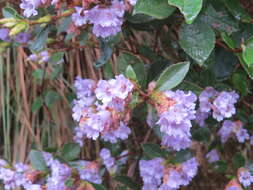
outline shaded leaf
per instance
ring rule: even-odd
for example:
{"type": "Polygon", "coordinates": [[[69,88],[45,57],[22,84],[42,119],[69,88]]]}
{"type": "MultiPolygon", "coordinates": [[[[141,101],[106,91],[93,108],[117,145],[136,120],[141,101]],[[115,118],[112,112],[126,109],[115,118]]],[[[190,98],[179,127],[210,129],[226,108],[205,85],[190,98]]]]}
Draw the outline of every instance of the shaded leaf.
{"type": "Polygon", "coordinates": [[[47,168],[46,163],[44,159],[43,155],[41,151],[33,150],[32,149],[29,155],[29,158],[33,167],[37,170],[45,171],[47,168]]]}
{"type": "Polygon", "coordinates": [[[162,19],[167,17],[171,15],[175,9],[175,8],[168,5],[167,0],[138,0],[136,5],[135,6],[133,13],[134,14],[142,13],[147,15],[152,16],[158,19],[162,19]]]}
{"type": "Polygon", "coordinates": [[[145,155],[150,158],[163,157],[166,155],[165,152],[165,150],[162,150],[158,144],[150,143],[144,143],[146,144],[142,144],[142,148],[144,152],[145,155]]]}
{"type": "Polygon", "coordinates": [[[140,185],[135,182],[130,178],[126,176],[116,176],[115,179],[116,180],[120,182],[128,187],[129,187],[133,190],[141,190],[141,189],[140,185]]]}
{"type": "Polygon", "coordinates": [[[202,0],[168,0],[168,2],[169,4],[177,7],[181,12],[184,16],[186,20],[187,23],[190,24],[192,23],[199,13],[202,7],[202,0]]]}
{"type": "Polygon", "coordinates": [[[213,30],[209,26],[202,22],[198,21],[197,21],[190,25],[184,24],[183,24],[180,29],[179,36],[179,43],[181,47],[182,47],[184,51],[200,64],[204,62],[209,56],[214,48],[215,42],[215,34],[213,30]]]}
{"type": "Polygon", "coordinates": [[[69,144],[65,144],[61,152],[61,156],[65,159],[64,160],[68,161],[72,161],[78,158],[81,151],[81,150],[80,146],[76,143],[67,143],[69,144]]]}

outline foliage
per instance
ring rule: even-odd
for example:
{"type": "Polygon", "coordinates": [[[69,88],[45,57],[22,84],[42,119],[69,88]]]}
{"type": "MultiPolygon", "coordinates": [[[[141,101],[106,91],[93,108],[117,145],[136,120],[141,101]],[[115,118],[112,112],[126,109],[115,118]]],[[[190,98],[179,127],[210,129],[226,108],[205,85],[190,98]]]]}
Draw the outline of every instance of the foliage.
{"type": "Polygon", "coordinates": [[[117,190],[156,189],[170,188],[177,189],[184,185],[188,189],[235,189],[239,190],[252,188],[253,179],[252,166],[253,155],[250,150],[253,145],[252,119],[253,113],[252,87],[253,71],[253,3],[244,0],[105,0],[63,1],[59,0],[21,0],[17,2],[3,2],[0,24],[0,91],[1,111],[0,116],[2,124],[0,131],[0,155],[10,163],[0,159],[0,179],[8,190],[20,185],[27,189],[53,189],[52,181],[62,182],[56,188],[67,187],[80,190],[107,189],[117,190]],[[12,174],[13,179],[9,181],[3,175],[12,174]],[[18,165],[13,163],[28,161],[28,165],[18,165]]]}

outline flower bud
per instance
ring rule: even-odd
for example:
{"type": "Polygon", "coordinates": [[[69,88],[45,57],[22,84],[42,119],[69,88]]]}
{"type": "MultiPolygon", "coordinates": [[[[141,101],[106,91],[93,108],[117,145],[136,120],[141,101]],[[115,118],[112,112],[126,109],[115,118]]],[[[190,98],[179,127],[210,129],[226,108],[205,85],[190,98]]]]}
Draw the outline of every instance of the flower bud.
{"type": "Polygon", "coordinates": [[[27,28],[27,24],[25,23],[20,23],[16,25],[16,26],[11,29],[9,35],[12,36],[13,36],[19,33],[27,28]]]}

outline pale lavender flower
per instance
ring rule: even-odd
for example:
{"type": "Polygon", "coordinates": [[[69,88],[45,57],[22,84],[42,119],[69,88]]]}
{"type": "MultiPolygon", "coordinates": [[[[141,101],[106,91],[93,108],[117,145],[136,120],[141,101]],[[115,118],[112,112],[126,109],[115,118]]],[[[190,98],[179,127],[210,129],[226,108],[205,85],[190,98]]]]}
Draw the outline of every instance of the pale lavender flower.
{"type": "Polygon", "coordinates": [[[236,113],[236,109],[235,109],[234,105],[237,101],[239,99],[239,95],[237,93],[233,92],[227,92],[223,91],[225,92],[221,92],[213,102],[213,119],[214,117],[217,121],[221,121],[225,118],[229,118],[236,113]]]}
{"type": "Polygon", "coordinates": [[[229,120],[226,120],[224,121],[222,126],[218,132],[219,137],[220,135],[221,141],[224,144],[232,134],[233,128],[234,128],[234,124],[233,122],[229,120]]]}
{"type": "Polygon", "coordinates": [[[128,0],[128,1],[133,7],[137,2],[137,0],[128,0]]]}
{"type": "Polygon", "coordinates": [[[140,160],[139,164],[140,174],[144,183],[144,188],[143,186],[142,190],[147,190],[150,186],[153,187],[158,187],[162,182],[163,172],[164,168],[163,163],[162,165],[163,159],[161,158],[156,158],[148,161],[144,160],[140,160]]]}
{"type": "Polygon", "coordinates": [[[88,12],[86,11],[81,7],[75,7],[76,12],[72,14],[72,20],[76,26],[81,26],[85,24],[87,24],[88,21],[87,18],[86,14],[88,12]]]}
{"type": "Polygon", "coordinates": [[[27,43],[31,37],[31,34],[29,33],[22,32],[18,33],[15,37],[15,41],[17,41],[19,43],[27,43]]]}
{"type": "Polygon", "coordinates": [[[22,0],[21,5],[20,3],[20,8],[23,9],[24,9],[24,16],[28,17],[35,16],[39,13],[38,12],[36,9],[42,4],[41,0],[22,0]]]}
{"type": "Polygon", "coordinates": [[[185,93],[180,90],[178,90],[174,92],[172,91],[168,91],[164,92],[167,97],[172,99],[176,102],[173,106],[169,107],[167,111],[163,112],[159,117],[160,117],[157,123],[157,124],[161,126],[160,131],[166,135],[163,139],[163,145],[168,145],[168,148],[171,148],[175,150],[179,150],[182,148],[187,147],[191,144],[189,140],[191,136],[190,129],[192,127],[191,120],[195,119],[195,107],[196,95],[191,92],[185,93]],[[176,144],[179,143],[180,141],[180,144],[176,144]]]}
{"type": "Polygon", "coordinates": [[[220,159],[219,155],[216,149],[214,149],[210,151],[206,156],[207,159],[209,163],[213,163],[219,161],[220,159]]]}
{"type": "Polygon", "coordinates": [[[77,168],[80,176],[80,179],[85,180],[86,180],[93,183],[100,184],[102,183],[102,181],[101,177],[99,173],[99,169],[96,163],[91,162],[87,161],[79,161],[78,164],[77,168]]]}
{"type": "Polygon", "coordinates": [[[115,158],[111,156],[111,153],[109,149],[103,148],[100,152],[100,156],[102,159],[103,163],[107,169],[110,173],[115,173],[117,168],[116,162],[115,158]]]}
{"type": "Polygon", "coordinates": [[[196,117],[195,121],[200,127],[204,127],[205,125],[205,120],[208,118],[209,114],[208,112],[201,112],[199,108],[196,112],[196,117]]]}
{"type": "Polygon", "coordinates": [[[185,183],[181,184],[185,186],[189,184],[192,179],[196,176],[198,169],[199,164],[195,157],[192,158],[182,163],[182,176],[184,177],[182,177],[184,180],[184,182],[185,183]]]}
{"type": "Polygon", "coordinates": [[[247,187],[251,185],[252,182],[253,184],[253,177],[249,171],[247,170],[245,171],[241,171],[239,174],[239,182],[245,187],[247,187]]]}
{"type": "Polygon", "coordinates": [[[199,106],[200,112],[210,112],[212,108],[212,104],[210,99],[214,97],[215,96],[217,96],[218,92],[212,87],[206,87],[204,91],[202,91],[199,97],[199,101],[200,105],[199,106]]]}
{"type": "Polygon", "coordinates": [[[0,39],[6,42],[10,42],[11,40],[9,36],[9,34],[10,30],[7,28],[1,28],[0,31],[0,39]]]}
{"type": "Polygon", "coordinates": [[[238,142],[243,143],[247,140],[251,139],[250,138],[250,137],[247,130],[242,128],[240,129],[236,132],[236,135],[238,142]]]}
{"type": "Polygon", "coordinates": [[[45,51],[40,52],[39,54],[40,58],[40,62],[41,62],[45,63],[49,61],[50,55],[49,57],[49,52],[45,50],[45,51]]]}

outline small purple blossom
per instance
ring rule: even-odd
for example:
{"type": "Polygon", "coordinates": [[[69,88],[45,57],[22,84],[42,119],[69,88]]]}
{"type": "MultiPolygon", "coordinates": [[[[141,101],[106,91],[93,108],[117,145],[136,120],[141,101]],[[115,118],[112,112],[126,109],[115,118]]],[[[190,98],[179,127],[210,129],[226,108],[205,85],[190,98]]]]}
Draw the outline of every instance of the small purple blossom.
{"type": "Polygon", "coordinates": [[[239,174],[239,182],[245,187],[247,187],[251,185],[252,182],[253,184],[253,177],[249,171],[247,170],[243,171],[242,170],[239,174]]]}
{"type": "Polygon", "coordinates": [[[11,40],[9,36],[9,34],[10,30],[7,28],[1,28],[0,31],[0,39],[6,42],[10,42],[11,40]]]}
{"type": "Polygon", "coordinates": [[[19,43],[27,43],[31,37],[31,35],[32,34],[28,33],[21,32],[19,33],[15,36],[15,41],[17,41],[19,43]]]}
{"type": "Polygon", "coordinates": [[[21,5],[20,3],[20,8],[23,9],[24,9],[24,14],[23,12],[24,16],[28,17],[35,16],[38,14],[38,13],[36,9],[42,4],[42,1],[40,0],[22,0],[21,5]]]}
{"type": "Polygon", "coordinates": [[[219,155],[216,149],[214,149],[210,151],[206,156],[207,159],[209,163],[213,163],[219,161],[220,159],[219,155]]]}

